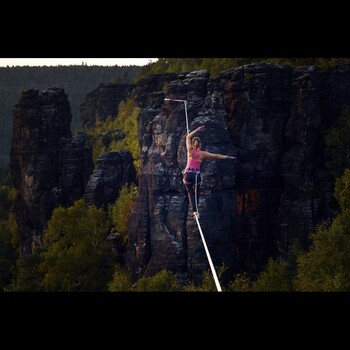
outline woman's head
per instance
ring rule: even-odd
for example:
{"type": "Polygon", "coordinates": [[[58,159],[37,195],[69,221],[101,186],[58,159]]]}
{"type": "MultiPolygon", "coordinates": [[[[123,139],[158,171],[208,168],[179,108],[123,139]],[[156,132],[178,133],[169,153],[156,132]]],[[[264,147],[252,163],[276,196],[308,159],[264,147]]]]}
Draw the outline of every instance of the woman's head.
{"type": "Polygon", "coordinates": [[[201,145],[201,141],[199,137],[193,137],[192,141],[192,145],[195,149],[199,149],[201,145]]]}

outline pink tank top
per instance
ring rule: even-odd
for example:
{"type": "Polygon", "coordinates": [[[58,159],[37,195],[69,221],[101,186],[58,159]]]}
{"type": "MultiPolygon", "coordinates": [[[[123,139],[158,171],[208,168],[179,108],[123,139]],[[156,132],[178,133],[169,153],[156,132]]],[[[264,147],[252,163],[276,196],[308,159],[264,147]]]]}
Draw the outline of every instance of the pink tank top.
{"type": "Polygon", "coordinates": [[[189,158],[184,172],[200,172],[200,167],[202,160],[197,159],[201,151],[196,149],[194,149],[192,154],[192,158],[189,158]]]}

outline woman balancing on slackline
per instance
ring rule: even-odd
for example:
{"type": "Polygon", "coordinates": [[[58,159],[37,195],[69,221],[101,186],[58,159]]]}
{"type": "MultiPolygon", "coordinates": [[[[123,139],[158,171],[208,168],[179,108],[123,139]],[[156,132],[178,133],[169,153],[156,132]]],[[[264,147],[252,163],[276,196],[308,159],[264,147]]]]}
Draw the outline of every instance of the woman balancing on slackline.
{"type": "Polygon", "coordinates": [[[200,175],[200,168],[203,158],[224,159],[236,159],[236,157],[232,156],[211,153],[204,151],[200,150],[201,144],[200,137],[193,137],[197,132],[202,130],[206,126],[200,126],[186,136],[187,158],[187,164],[185,169],[183,172],[183,182],[186,188],[193,215],[199,217],[197,211],[197,206],[199,194],[199,183],[201,182],[200,175]]]}

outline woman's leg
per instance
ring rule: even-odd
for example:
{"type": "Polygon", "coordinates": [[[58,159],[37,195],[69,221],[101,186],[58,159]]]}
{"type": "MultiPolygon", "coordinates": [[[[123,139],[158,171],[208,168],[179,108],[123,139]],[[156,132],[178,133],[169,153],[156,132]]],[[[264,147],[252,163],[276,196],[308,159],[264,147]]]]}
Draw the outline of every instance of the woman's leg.
{"type": "Polygon", "coordinates": [[[194,213],[196,211],[195,202],[194,182],[195,179],[194,174],[195,173],[185,173],[184,175],[183,182],[186,188],[189,201],[191,208],[191,209],[194,213]]]}
{"type": "Polygon", "coordinates": [[[199,199],[200,191],[200,185],[201,181],[200,174],[196,174],[195,180],[193,188],[194,188],[195,200],[194,205],[195,203],[195,207],[194,212],[198,212],[196,213],[198,214],[199,199]]]}

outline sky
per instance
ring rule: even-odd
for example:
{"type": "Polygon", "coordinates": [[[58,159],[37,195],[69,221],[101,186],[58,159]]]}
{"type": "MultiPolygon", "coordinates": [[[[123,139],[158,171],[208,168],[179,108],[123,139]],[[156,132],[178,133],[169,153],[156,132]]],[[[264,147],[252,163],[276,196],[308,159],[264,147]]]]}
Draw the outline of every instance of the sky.
{"type": "Polygon", "coordinates": [[[95,65],[108,66],[114,66],[116,65],[121,66],[136,65],[140,66],[145,65],[149,63],[157,61],[157,58],[0,58],[0,66],[3,67],[10,66],[8,67],[17,66],[47,66],[70,65],[79,65],[86,64],[89,66],[95,65]]]}

